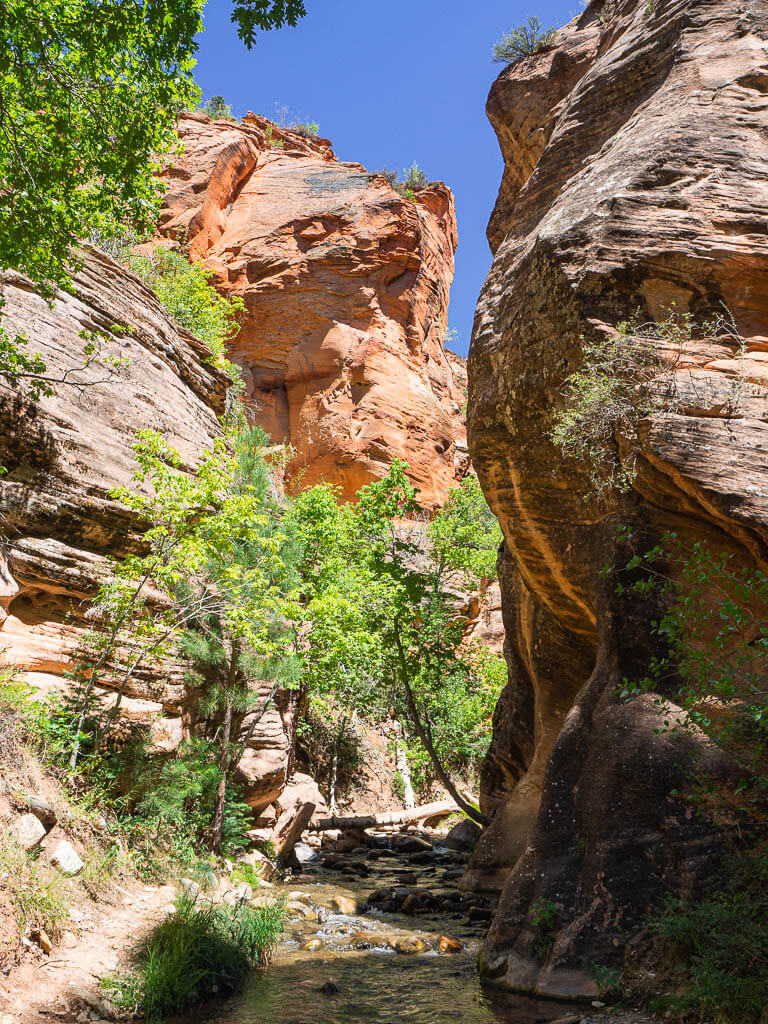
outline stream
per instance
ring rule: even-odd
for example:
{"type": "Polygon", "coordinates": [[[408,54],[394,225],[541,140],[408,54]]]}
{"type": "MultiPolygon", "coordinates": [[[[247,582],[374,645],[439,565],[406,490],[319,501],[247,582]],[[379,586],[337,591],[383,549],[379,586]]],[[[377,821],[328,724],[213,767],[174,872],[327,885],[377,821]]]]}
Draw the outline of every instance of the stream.
{"type": "Polygon", "coordinates": [[[444,848],[438,835],[371,834],[364,839],[369,845],[338,853],[327,849],[286,882],[289,921],[272,965],[255,972],[244,994],[186,1020],[211,1024],[445,1024],[538,1024],[562,1018],[572,1008],[565,1004],[529,999],[479,985],[476,967],[477,959],[494,901],[457,889],[466,854],[444,848]]]}

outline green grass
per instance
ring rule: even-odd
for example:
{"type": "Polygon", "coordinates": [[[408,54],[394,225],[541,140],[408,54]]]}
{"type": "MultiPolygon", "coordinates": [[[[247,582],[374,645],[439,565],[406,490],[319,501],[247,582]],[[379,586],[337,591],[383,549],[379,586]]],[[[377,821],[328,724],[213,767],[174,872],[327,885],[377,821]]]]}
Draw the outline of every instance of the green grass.
{"type": "Polygon", "coordinates": [[[132,970],[103,979],[102,985],[109,999],[122,1010],[143,1015],[150,1024],[156,1024],[194,1004],[213,996],[227,996],[241,989],[254,964],[269,962],[275,945],[283,929],[284,909],[280,904],[265,907],[214,905],[209,902],[193,902],[181,897],[177,902],[177,912],[159,925],[139,950],[132,970]]]}
{"type": "Polygon", "coordinates": [[[63,880],[55,871],[37,859],[37,853],[27,854],[11,836],[5,835],[0,843],[0,877],[5,876],[5,881],[16,915],[19,931],[23,934],[36,930],[44,930],[54,942],[60,937],[65,923],[68,919],[69,911],[63,880]]]}

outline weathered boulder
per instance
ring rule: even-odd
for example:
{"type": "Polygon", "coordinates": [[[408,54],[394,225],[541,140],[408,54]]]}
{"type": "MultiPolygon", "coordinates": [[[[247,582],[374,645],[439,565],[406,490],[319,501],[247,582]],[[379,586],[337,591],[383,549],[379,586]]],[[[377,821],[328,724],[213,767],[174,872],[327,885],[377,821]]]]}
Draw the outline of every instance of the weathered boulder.
{"type": "Polygon", "coordinates": [[[349,499],[361,485],[381,477],[394,456],[408,461],[412,477],[427,504],[438,504],[468,463],[463,419],[464,361],[444,352],[449,289],[453,274],[456,227],[452,192],[438,181],[416,195],[415,202],[402,197],[379,175],[368,173],[362,165],[337,161],[327,140],[308,139],[249,113],[242,123],[215,122],[200,113],[183,114],[178,125],[185,151],[166,174],[168,185],[159,227],[167,239],[184,237],[191,255],[215,272],[215,285],[225,294],[241,296],[246,307],[241,330],[232,347],[233,358],[243,367],[250,413],[278,442],[288,441],[297,449],[288,476],[301,476],[303,487],[324,479],[339,485],[349,499]]]}
{"type": "Polygon", "coordinates": [[[38,846],[46,834],[46,829],[36,815],[28,813],[21,815],[15,825],[14,831],[16,840],[21,848],[26,851],[31,850],[38,846]]]}
{"type": "Polygon", "coordinates": [[[691,755],[703,777],[725,777],[730,767],[702,734],[691,731],[679,742],[666,733],[652,696],[623,702],[615,694],[624,677],[642,678],[658,649],[650,624],[660,611],[651,598],[626,602],[601,570],[627,557],[616,528],[627,524],[650,546],[668,529],[733,553],[737,565],[765,565],[768,536],[768,392],[762,367],[768,338],[768,236],[765,229],[768,189],[768,13],[764,4],[717,0],[598,2],[558,32],[556,45],[505,69],[491,88],[487,109],[502,147],[506,170],[488,232],[495,259],[479,302],[469,362],[469,437],[472,460],[506,537],[500,562],[509,682],[494,715],[494,739],[483,769],[481,803],[498,815],[479,843],[465,883],[504,888],[483,952],[483,970],[512,986],[557,995],[595,992],[582,961],[608,963],[666,886],[693,892],[717,865],[722,850],[712,822],[675,795],[686,790],[680,766],[691,755]],[[673,305],[699,324],[727,306],[744,341],[694,335],[674,368],[675,407],[646,421],[637,437],[615,436],[616,456],[632,477],[631,491],[594,497],[588,466],[563,458],[550,437],[565,378],[582,363],[584,343],[597,341],[640,308],[647,319],[664,320],[673,305]],[[537,928],[530,909],[550,900],[558,913],[554,945],[544,964],[536,954],[537,928]],[[733,381],[743,381],[736,404],[733,381]]]}
{"type": "Polygon", "coordinates": [[[77,875],[83,870],[84,864],[78,853],[69,841],[61,840],[52,850],[49,857],[51,864],[64,874],[70,876],[77,875]]]}
{"type": "Polygon", "coordinates": [[[474,822],[465,818],[452,827],[444,839],[444,845],[450,849],[462,851],[471,851],[475,846],[482,833],[480,826],[474,822]]]}

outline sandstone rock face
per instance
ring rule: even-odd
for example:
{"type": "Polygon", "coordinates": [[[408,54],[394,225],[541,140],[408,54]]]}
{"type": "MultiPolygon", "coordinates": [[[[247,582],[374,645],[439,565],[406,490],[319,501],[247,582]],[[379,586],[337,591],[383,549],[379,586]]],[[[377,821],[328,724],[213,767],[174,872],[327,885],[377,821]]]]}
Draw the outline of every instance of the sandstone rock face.
{"type": "MultiPolygon", "coordinates": [[[[768,233],[768,11],[763,3],[729,0],[659,0],[652,10],[644,2],[621,0],[609,10],[594,2],[558,34],[557,45],[504,70],[492,87],[487,109],[503,150],[506,171],[488,231],[495,259],[479,303],[469,363],[469,439],[473,463],[506,537],[500,564],[510,681],[495,714],[493,744],[484,767],[482,801],[498,815],[478,846],[465,884],[504,888],[483,955],[484,971],[518,988],[562,995],[595,991],[580,958],[604,964],[666,885],[691,890],[716,862],[720,849],[711,824],[670,793],[680,787],[684,749],[664,732],[651,697],[622,703],[614,694],[623,677],[643,677],[656,647],[649,625],[658,608],[620,601],[601,568],[622,561],[617,526],[628,524],[651,544],[667,529],[732,552],[745,565],[764,562],[768,537],[768,394],[764,363],[768,339],[768,233]],[[564,459],[549,437],[565,377],[581,364],[583,343],[603,336],[640,307],[647,319],[663,320],[673,305],[700,323],[726,304],[745,343],[693,334],[675,367],[676,407],[645,422],[639,438],[616,437],[616,457],[637,471],[629,494],[591,498],[587,467],[564,459]],[[545,964],[535,954],[538,935],[531,909],[542,899],[557,906],[557,934],[545,964]]],[[[695,751],[704,774],[729,771],[720,753],[694,733],[681,745],[695,751]]]]}
{"type": "MultiPolygon", "coordinates": [[[[118,557],[136,548],[140,523],[108,493],[113,486],[130,483],[135,463],[131,446],[137,430],[151,428],[160,431],[180,452],[190,469],[219,430],[217,416],[224,410],[225,378],[207,362],[207,349],[170,319],[151,292],[136,277],[95,249],[75,278],[75,294],[59,293],[51,307],[22,278],[8,273],[2,285],[6,303],[2,323],[11,335],[25,334],[31,351],[40,353],[53,377],[67,372],[84,386],[58,386],[55,395],[32,403],[22,390],[0,382],[0,464],[9,471],[0,478],[0,510],[6,542],[0,560],[0,655],[2,664],[21,667],[23,675],[44,694],[68,687],[64,673],[72,667],[72,658],[87,621],[88,599],[94,595],[108,556],[118,557]],[[102,354],[127,361],[112,375],[96,363],[81,371],[86,346],[94,332],[108,340],[102,354]]],[[[146,726],[155,751],[173,753],[190,725],[181,666],[168,664],[151,677],[136,677],[122,702],[122,717],[128,726],[146,726]]],[[[284,784],[288,748],[286,716],[275,706],[266,713],[255,738],[251,769],[258,789],[271,759],[279,760],[284,784]]]]}
{"type": "Polygon", "coordinates": [[[337,162],[327,140],[307,139],[251,114],[241,123],[214,121],[198,113],[181,115],[180,133],[186,150],[166,175],[168,188],[159,229],[169,238],[186,239],[190,255],[212,269],[220,292],[241,297],[247,309],[231,355],[243,367],[251,416],[278,442],[289,441],[296,451],[287,475],[305,487],[324,479],[341,486],[345,498],[352,498],[359,487],[383,475],[394,456],[407,460],[424,504],[437,505],[468,465],[462,412],[465,378],[463,361],[446,353],[443,344],[456,238],[453,196],[445,184],[433,183],[412,201],[399,196],[381,176],[369,173],[359,164],[337,162]]]}

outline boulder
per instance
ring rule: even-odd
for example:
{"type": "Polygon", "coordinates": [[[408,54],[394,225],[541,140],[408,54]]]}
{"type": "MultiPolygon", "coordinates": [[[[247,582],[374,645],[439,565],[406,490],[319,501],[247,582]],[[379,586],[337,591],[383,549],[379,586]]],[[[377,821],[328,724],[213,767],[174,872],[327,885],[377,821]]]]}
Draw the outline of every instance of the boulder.
{"type": "Polygon", "coordinates": [[[50,863],[64,874],[70,876],[76,875],[82,870],[84,866],[83,862],[71,843],[65,840],[61,840],[50,853],[50,863]]]}
{"type": "Polygon", "coordinates": [[[471,852],[475,847],[482,833],[481,827],[476,823],[467,818],[465,818],[452,827],[443,841],[445,846],[451,849],[463,852],[471,852]]]}
{"type": "Polygon", "coordinates": [[[23,850],[29,851],[38,846],[46,834],[46,829],[36,815],[28,813],[20,816],[15,825],[14,833],[17,841],[23,850]]]}
{"type": "Polygon", "coordinates": [[[44,797],[35,795],[30,797],[25,801],[25,805],[28,812],[35,815],[45,828],[46,832],[50,831],[57,823],[57,815],[55,810],[44,797]]]}

